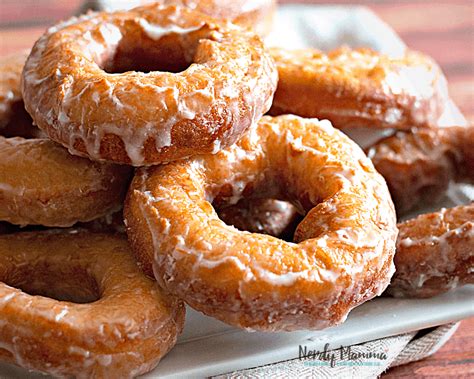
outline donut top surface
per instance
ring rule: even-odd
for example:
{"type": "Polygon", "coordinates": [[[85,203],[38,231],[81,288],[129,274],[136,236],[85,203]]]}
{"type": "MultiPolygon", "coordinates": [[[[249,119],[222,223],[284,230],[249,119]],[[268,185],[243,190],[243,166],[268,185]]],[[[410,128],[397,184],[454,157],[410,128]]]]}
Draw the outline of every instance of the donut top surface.
{"type": "Polygon", "coordinates": [[[434,95],[434,85],[439,78],[440,73],[438,65],[427,56],[417,52],[408,50],[403,57],[393,58],[365,48],[353,49],[344,47],[326,53],[313,49],[288,50],[272,48],[271,52],[279,67],[291,67],[296,70],[303,70],[303,72],[321,72],[333,76],[335,80],[339,77],[343,80],[356,85],[362,85],[367,88],[378,89],[387,93],[398,94],[405,92],[410,95],[428,98],[434,95]]]}
{"type": "Polygon", "coordinates": [[[145,276],[137,267],[125,236],[94,233],[76,229],[36,232],[26,232],[0,236],[0,310],[2,317],[0,332],[0,358],[23,366],[62,377],[90,378],[95,377],[133,377],[151,370],[174,343],[184,324],[184,309],[180,300],[164,295],[155,282],[145,276]]]}
{"type": "Polygon", "coordinates": [[[400,233],[397,243],[397,253],[395,257],[396,272],[388,291],[392,296],[401,297],[431,297],[454,288],[461,284],[474,283],[472,272],[474,265],[474,203],[447,209],[443,208],[437,212],[424,214],[399,224],[400,233]]]}
{"type": "Polygon", "coordinates": [[[444,110],[447,97],[447,82],[439,67],[430,57],[408,49],[402,57],[392,57],[364,48],[352,49],[345,46],[326,53],[313,49],[288,50],[276,48],[270,49],[277,65],[280,77],[279,85],[272,110],[274,114],[289,112],[306,117],[329,118],[338,128],[363,126],[368,127],[388,127],[408,129],[414,126],[436,126],[444,110]],[[297,101],[291,98],[291,91],[301,91],[301,96],[297,101]]]}
{"type": "Polygon", "coordinates": [[[65,145],[73,153],[99,160],[108,160],[140,166],[168,161],[199,153],[214,152],[234,142],[269,108],[276,85],[277,73],[271,58],[265,51],[259,36],[229,24],[224,25],[206,16],[188,9],[173,6],[165,7],[156,4],[126,12],[89,14],[52,27],[36,43],[27,61],[23,74],[23,94],[26,108],[40,128],[46,131],[52,139],[65,145]]]}
{"type": "Polygon", "coordinates": [[[105,215],[121,207],[132,174],[130,167],[105,163],[93,162],[87,159],[71,155],[61,146],[47,139],[4,138],[0,136],[0,219],[19,225],[38,224],[48,226],[70,226],[79,221],[88,221],[105,215]]]}
{"type": "Polygon", "coordinates": [[[129,191],[124,212],[130,241],[137,257],[145,265],[152,261],[155,275],[162,285],[200,311],[236,326],[268,331],[324,328],[342,321],[352,307],[380,293],[386,287],[393,272],[392,258],[397,233],[394,209],[386,184],[359,147],[327,121],[310,120],[292,116],[283,116],[277,118],[263,117],[255,127],[234,145],[213,155],[204,155],[163,165],[138,170],[129,191]],[[240,231],[220,220],[214,208],[236,203],[243,198],[272,198],[286,200],[297,206],[305,217],[298,226],[292,243],[267,235],[240,231]]]}
{"type": "Polygon", "coordinates": [[[130,173],[129,168],[117,165],[111,165],[94,162],[68,154],[66,150],[57,144],[47,139],[4,138],[0,136],[1,156],[0,186],[2,190],[11,190],[19,194],[31,191],[42,191],[44,196],[52,195],[57,187],[66,192],[81,192],[85,195],[109,188],[112,182],[125,182],[130,173]],[[27,172],[32,169],[42,170],[42,175],[18,175],[18,171],[27,172]]]}
{"type": "Polygon", "coordinates": [[[449,240],[454,236],[464,233],[465,237],[473,240],[474,236],[474,203],[447,209],[443,208],[438,212],[424,214],[399,224],[400,233],[397,244],[406,249],[413,248],[413,252],[422,245],[428,245],[433,244],[441,246],[440,251],[445,251],[449,250],[449,240]]]}
{"type": "Polygon", "coordinates": [[[131,0],[124,1],[108,0],[91,0],[86,3],[86,7],[90,7],[95,10],[105,10],[110,11],[128,9],[157,2],[163,5],[174,5],[186,7],[190,9],[198,11],[212,17],[219,19],[227,19],[240,26],[249,27],[256,31],[261,36],[267,35],[271,31],[273,18],[276,8],[276,0],[234,0],[230,1],[214,0],[131,0]]]}

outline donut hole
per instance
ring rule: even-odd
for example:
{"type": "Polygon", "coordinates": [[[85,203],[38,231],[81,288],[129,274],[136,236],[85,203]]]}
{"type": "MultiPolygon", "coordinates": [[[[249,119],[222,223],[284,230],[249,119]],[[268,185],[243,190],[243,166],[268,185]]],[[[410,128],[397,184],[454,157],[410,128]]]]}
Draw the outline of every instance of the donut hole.
{"type": "Polygon", "coordinates": [[[151,51],[147,51],[140,47],[136,47],[132,49],[120,50],[102,67],[105,72],[112,74],[118,74],[133,71],[138,72],[149,73],[155,71],[177,73],[184,71],[189,67],[191,62],[187,62],[180,57],[175,53],[171,51],[165,51],[161,54],[155,54],[151,51]]]}
{"type": "Polygon", "coordinates": [[[133,34],[124,36],[113,52],[101,62],[97,63],[106,72],[110,74],[118,74],[132,71],[137,72],[148,73],[156,71],[163,72],[178,73],[187,69],[193,63],[191,58],[194,54],[185,51],[182,45],[176,39],[173,35],[166,35],[158,40],[154,40],[143,34],[136,35],[133,34]]]}
{"type": "Polygon", "coordinates": [[[293,242],[293,236],[297,226],[303,217],[291,203],[284,201],[269,198],[267,199],[243,199],[234,205],[221,207],[216,209],[220,219],[226,223],[242,231],[270,235],[284,240],[289,242],[293,242]]]}
{"type": "Polygon", "coordinates": [[[25,109],[23,101],[17,101],[11,105],[11,113],[13,116],[8,120],[7,124],[0,129],[0,135],[7,138],[15,137],[32,138],[39,138],[44,136],[39,128],[33,125],[33,121],[31,117],[25,109]]]}
{"type": "Polygon", "coordinates": [[[207,196],[220,219],[225,223],[241,231],[270,235],[287,242],[300,242],[306,239],[315,238],[325,231],[321,228],[313,234],[302,237],[301,233],[295,234],[305,220],[309,212],[327,198],[333,196],[338,190],[339,185],[330,186],[319,181],[319,187],[324,188],[325,192],[316,196],[311,196],[303,190],[298,191],[299,184],[295,185],[289,181],[275,169],[276,173],[263,176],[264,179],[247,183],[239,198],[235,204],[235,187],[226,183],[219,186],[215,185],[212,191],[207,196]],[[280,204],[275,209],[275,202],[280,204]],[[264,205],[260,202],[271,202],[264,205]]]}
{"type": "Polygon", "coordinates": [[[41,296],[60,301],[65,301],[80,304],[91,303],[100,299],[100,294],[99,287],[95,279],[83,267],[60,267],[48,265],[46,262],[39,262],[32,264],[19,266],[9,273],[4,283],[10,286],[18,289],[32,296],[41,296]]]}

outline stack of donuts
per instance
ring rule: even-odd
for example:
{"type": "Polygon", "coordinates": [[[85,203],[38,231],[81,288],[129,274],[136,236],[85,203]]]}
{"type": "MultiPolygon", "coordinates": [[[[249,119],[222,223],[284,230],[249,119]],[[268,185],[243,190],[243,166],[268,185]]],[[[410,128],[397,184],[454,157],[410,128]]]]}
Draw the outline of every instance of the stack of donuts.
{"type": "Polygon", "coordinates": [[[393,58],[365,49],[342,48],[332,51],[268,49],[250,24],[262,35],[269,29],[274,1],[238,1],[220,8],[215,1],[162,1],[125,11],[88,13],[49,28],[30,50],[0,60],[0,360],[56,376],[99,377],[134,377],[152,370],[176,342],[184,323],[186,305],[236,327],[268,332],[326,328],[343,322],[351,309],[383,293],[395,296],[430,297],[474,280],[474,204],[470,204],[423,215],[397,224],[397,218],[421,204],[435,203],[453,181],[474,181],[474,128],[461,126],[439,127],[448,101],[445,78],[436,63],[425,55],[407,50],[403,57],[393,58]],[[346,135],[360,128],[389,131],[389,136],[363,148],[346,135]]]}

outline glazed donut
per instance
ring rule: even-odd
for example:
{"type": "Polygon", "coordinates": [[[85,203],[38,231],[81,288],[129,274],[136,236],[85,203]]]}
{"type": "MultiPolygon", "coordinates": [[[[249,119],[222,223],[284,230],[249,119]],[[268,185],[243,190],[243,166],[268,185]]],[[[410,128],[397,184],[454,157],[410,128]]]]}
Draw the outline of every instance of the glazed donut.
{"type": "Polygon", "coordinates": [[[237,229],[254,233],[261,233],[283,238],[289,237],[289,233],[294,230],[293,226],[296,227],[299,215],[295,206],[288,202],[271,199],[252,199],[248,200],[244,199],[235,204],[218,210],[219,218],[229,225],[233,225],[237,229]]]}
{"type": "MultiPolygon", "coordinates": [[[[106,215],[121,207],[130,177],[131,169],[114,165],[94,163],[86,159],[70,156],[66,150],[51,141],[33,138],[40,135],[39,130],[32,125],[31,119],[26,119],[20,91],[21,70],[27,54],[23,52],[0,59],[0,107],[1,121],[8,120],[0,130],[0,220],[19,225],[38,224],[48,226],[70,226],[79,221],[88,221],[106,215]],[[5,138],[1,135],[12,137],[25,136],[33,139],[15,138],[5,138]]],[[[10,231],[15,228],[6,225],[3,229],[10,231]]]]}
{"type": "Polygon", "coordinates": [[[342,133],[333,128],[328,121],[308,120],[293,116],[283,116],[277,118],[263,117],[258,124],[236,144],[214,155],[205,155],[164,165],[138,169],[127,196],[124,213],[128,236],[137,259],[144,268],[152,266],[157,280],[163,288],[186,301],[192,307],[229,324],[250,329],[269,331],[324,328],[342,322],[352,308],[381,293],[388,284],[393,271],[392,259],[397,233],[394,208],[385,182],[359,147],[342,133]],[[240,231],[220,220],[213,207],[220,208],[244,198],[260,197],[289,200],[306,215],[295,231],[295,244],[271,236],[240,231]]]}
{"type": "Polygon", "coordinates": [[[131,172],[130,167],[92,162],[84,158],[72,156],[62,147],[47,139],[0,138],[0,220],[19,225],[37,224],[48,226],[69,226],[79,221],[89,221],[108,214],[121,208],[129,182],[131,172]]]}
{"type": "Polygon", "coordinates": [[[42,132],[32,124],[31,118],[24,108],[23,100],[21,94],[21,73],[29,51],[22,51],[21,52],[13,54],[0,58],[0,135],[6,137],[11,137],[16,136],[28,138],[32,138],[44,136],[42,132]]]}
{"type": "Polygon", "coordinates": [[[444,110],[447,97],[447,82],[438,65],[430,58],[420,53],[408,50],[403,58],[394,58],[366,49],[340,48],[326,54],[312,49],[290,51],[281,49],[272,49],[271,53],[277,65],[279,76],[278,86],[270,113],[274,115],[290,113],[305,117],[314,117],[328,119],[338,128],[360,128],[358,127],[408,129],[415,126],[419,127],[436,126],[444,110]]]}
{"type": "MultiPolygon", "coordinates": [[[[200,12],[212,17],[219,19],[228,19],[239,26],[253,28],[258,34],[265,36],[271,31],[273,18],[276,8],[276,0],[233,0],[228,2],[216,0],[159,0],[158,3],[165,5],[172,5],[183,6],[200,12]]],[[[113,11],[132,8],[156,2],[156,0],[135,0],[123,2],[112,0],[89,0],[82,9],[87,9],[113,11]]]]}
{"type": "Polygon", "coordinates": [[[400,232],[397,243],[397,248],[395,259],[396,272],[388,289],[387,293],[397,297],[431,297],[456,287],[461,284],[474,283],[474,203],[443,210],[438,212],[421,215],[413,219],[403,222],[398,225],[400,232]]]}
{"type": "MultiPolygon", "coordinates": [[[[422,215],[414,219],[398,224],[400,232],[394,261],[396,266],[396,271],[385,293],[398,297],[409,297],[426,298],[440,294],[464,284],[474,283],[474,249],[474,233],[473,229],[474,213],[474,202],[473,204],[422,215]]],[[[240,202],[234,206],[227,207],[218,212],[220,218],[229,225],[233,225],[242,230],[278,236],[285,229],[292,230],[291,225],[294,221],[288,219],[293,210],[289,203],[265,199],[255,199],[240,202]]],[[[150,266],[146,270],[153,270],[150,266]]]]}
{"type": "Polygon", "coordinates": [[[130,164],[136,166],[162,163],[197,154],[215,152],[234,143],[245,131],[269,109],[276,86],[277,72],[272,59],[257,36],[231,24],[223,25],[204,15],[184,8],[160,6],[156,4],[126,12],[90,14],[50,28],[36,43],[26,63],[23,73],[23,95],[26,108],[40,128],[53,140],[66,146],[71,153],[96,159],[130,164]]]}
{"type": "Polygon", "coordinates": [[[88,233],[77,229],[63,231],[51,231],[14,234],[0,237],[0,360],[13,363],[28,369],[63,377],[92,378],[118,378],[134,377],[152,370],[175,343],[184,323],[184,308],[181,302],[162,293],[155,283],[141,274],[134,261],[125,237],[114,235],[88,233]]]}
{"type": "MultiPolygon", "coordinates": [[[[270,199],[243,199],[239,201],[234,205],[229,205],[217,210],[218,216],[225,223],[243,231],[266,234],[286,240],[292,240],[294,231],[301,218],[296,207],[289,202],[270,199]]],[[[98,231],[108,231],[112,230],[121,232],[120,224],[115,222],[109,223],[100,218],[97,222],[93,221],[85,224],[89,230],[98,231]]],[[[143,260],[139,263],[142,269],[149,277],[153,277],[153,269],[151,260],[143,260]]],[[[122,230],[125,231],[125,226],[122,230]]]]}
{"type": "Polygon", "coordinates": [[[450,127],[413,130],[409,132],[399,132],[394,135],[381,140],[369,148],[367,152],[377,170],[386,180],[398,214],[402,214],[421,204],[428,202],[433,203],[438,200],[445,194],[449,184],[452,180],[461,181],[474,181],[474,127],[450,127]]]}

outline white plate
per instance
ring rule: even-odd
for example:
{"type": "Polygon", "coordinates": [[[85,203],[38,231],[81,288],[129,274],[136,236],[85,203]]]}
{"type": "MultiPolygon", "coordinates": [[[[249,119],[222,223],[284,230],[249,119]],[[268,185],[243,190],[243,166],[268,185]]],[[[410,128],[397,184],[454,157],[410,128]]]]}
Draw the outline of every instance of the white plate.
{"type": "MultiPolygon", "coordinates": [[[[180,337],[176,346],[162,361],[156,369],[145,377],[175,378],[209,376],[290,359],[297,358],[299,345],[306,345],[312,350],[322,349],[327,342],[336,349],[341,345],[349,345],[460,320],[474,315],[474,286],[465,286],[449,293],[430,299],[419,300],[379,298],[364,304],[351,312],[346,322],[339,326],[321,331],[307,331],[287,333],[251,333],[230,327],[220,322],[189,309],[184,332],[180,337]]],[[[292,5],[281,6],[276,18],[276,23],[279,27],[268,39],[269,44],[292,48],[305,47],[315,47],[326,50],[345,44],[353,47],[368,46],[391,55],[400,55],[406,47],[394,31],[365,7],[292,5]]],[[[450,206],[474,199],[472,188],[463,186],[454,186],[449,196],[437,206],[450,206]]],[[[0,368],[0,378],[25,378],[25,371],[10,365],[2,364],[0,368]]],[[[462,117],[454,106],[452,111],[447,117],[462,123],[462,117]]],[[[358,141],[362,144],[367,136],[358,141]]]]}

